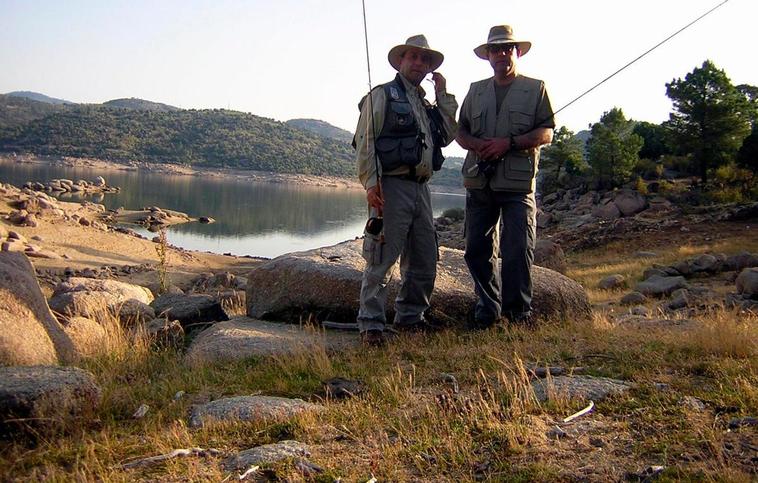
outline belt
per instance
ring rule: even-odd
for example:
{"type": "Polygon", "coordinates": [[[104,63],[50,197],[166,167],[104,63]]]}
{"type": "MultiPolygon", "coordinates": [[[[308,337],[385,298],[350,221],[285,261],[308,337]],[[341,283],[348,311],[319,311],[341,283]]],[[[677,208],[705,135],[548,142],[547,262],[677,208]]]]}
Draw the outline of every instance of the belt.
{"type": "Polygon", "coordinates": [[[409,174],[402,174],[398,175],[383,175],[383,177],[400,179],[408,181],[412,181],[421,184],[426,183],[431,178],[420,176],[413,176],[409,174]]]}

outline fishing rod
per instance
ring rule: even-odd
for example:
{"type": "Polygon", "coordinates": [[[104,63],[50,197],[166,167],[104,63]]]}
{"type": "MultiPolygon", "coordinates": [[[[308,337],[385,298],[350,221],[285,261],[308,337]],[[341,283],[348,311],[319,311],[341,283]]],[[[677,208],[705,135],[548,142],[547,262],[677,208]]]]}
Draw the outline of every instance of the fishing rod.
{"type": "MultiPolygon", "coordinates": [[[[729,2],[729,0],[725,0],[704,13],[649,49],[632,60],[599,82],[588,89],[553,113],[551,118],[600,86],[641,59],[661,46],[676,36],[713,12],[717,9],[729,2]]],[[[538,125],[548,120],[549,118],[537,123],[538,125]]]]}
{"type": "MultiPolygon", "coordinates": [[[[362,0],[363,21],[367,68],[368,76],[368,91],[369,113],[368,123],[366,127],[366,135],[367,151],[369,147],[369,139],[374,143],[374,147],[371,151],[373,156],[375,170],[377,193],[381,200],[382,194],[381,179],[379,173],[379,165],[376,150],[376,137],[375,132],[371,74],[369,48],[367,29],[366,11],[365,0],[362,0]],[[370,123],[371,136],[369,137],[369,125],[370,123]]],[[[381,234],[383,242],[383,215],[377,208],[369,207],[369,218],[366,224],[366,232],[373,235],[377,235],[381,234]]]]}

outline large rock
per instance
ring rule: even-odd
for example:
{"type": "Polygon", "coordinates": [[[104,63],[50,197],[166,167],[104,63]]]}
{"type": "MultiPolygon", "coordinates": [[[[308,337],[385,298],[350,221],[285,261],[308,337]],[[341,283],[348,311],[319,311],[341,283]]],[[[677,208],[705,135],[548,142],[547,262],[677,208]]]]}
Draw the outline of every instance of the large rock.
{"type": "Polygon", "coordinates": [[[563,274],[566,270],[567,264],[565,254],[559,244],[549,240],[538,240],[535,245],[534,254],[534,264],[546,268],[556,271],[563,274]]]}
{"type": "Polygon", "coordinates": [[[49,302],[51,309],[66,316],[98,317],[106,310],[117,314],[123,305],[131,306],[136,303],[149,304],[153,301],[153,294],[148,288],[113,280],[107,280],[77,277],[73,277],[57,285],[49,302]]]}
{"type": "Polygon", "coordinates": [[[49,365],[72,362],[78,358],[74,346],[62,327],[50,311],[36,278],[33,266],[23,254],[14,252],[0,252],[0,365],[49,365]]]}
{"type": "Polygon", "coordinates": [[[197,428],[216,423],[245,422],[260,423],[284,421],[303,413],[323,410],[321,405],[309,403],[300,399],[292,399],[270,396],[240,396],[220,399],[205,404],[193,406],[190,413],[189,422],[190,427],[197,428]]]}
{"type": "Polygon", "coordinates": [[[68,319],[65,323],[63,327],[66,334],[70,339],[78,354],[85,357],[92,357],[103,353],[107,347],[107,334],[104,328],[97,321],[84,317],[76,316],[68,319]]]}
{"type": "Polygon", "coordinates": [[[252,357],[297,353],[324,347],[330,351],[348,347],[354,347],[357,343],[357,335],[353,333],[339,332],[323,332],[305,329],[294,325],[261,321],[243,317],[224,322],[220,322],[203,331],[194,339],[187,352],[186,359],[189,365],[245,359],[252,357]]]}
{"type": "Polygon", "coordinates": [[[292,440],[286,440],[277,443],[264,445],[252,448],[241,452],[224,460],[223,465],[227,471],[243,471],[248,469],[253,466],[270,465],[286,459],[304,457],[310,456],[307,446],[299,442],[292,440]]]}
{"type": "MultiPolygon", "coordinates": [[[[362,240],[354,240],[327,247],[283,255],[261,265],[249,273],[247,291],[247,314],[254,318],[299,321],[304,314],[315,314],[319,320],[354,321],[357,314],[361,277],[365,263],[362,257],[362,240]]],[[[476,302],[472,281],[460,250],[441,247],[435,287],[430,314],[434,319],[451,325],[463,323],[476,302]]],[[[552,270],[533,266],[534,314],[537,319],[558,318],[587,318],[590,313],[590,305],[585,291],[578,283],[552,270]]],[[[393,278],[388,285],[390,302],[395,299],[399,285],[398,270],[395,266],[393,278]]],[[[389,318],[393,313],[393,304],[388,304],[389,318]]]]}
{"type": "Polygon", "coordinates": [[[758,299],[758,268],[745,268],[740,273],[736,280],[736,286],[738,293],[751,298],[758,299]]]}
{"type": "Polygon", "coordinates": [[[660,296],[669,295],[673,292],[678,289],[687,287],[686,279],[681,276],[664,276],[654,275],[646,280],[637,284],[635,291],[639,292],[645,295],[660,296]]]}
{"type": "Polygon", "coordinates": [[[647,201],[645,197],[635,190],[621,189],[616,192],[614,197],[613,202],[616,205],[623,216],[631,216],[644,210],[647,206],[647,201]]]}
{"type": "Polygon", "coordinates": [[[43,427],[55,426],[66,423],[73,419],[86,417],[94,411],[100,403],[101,392],[91,373],[74,367],[34,366],[32,367],[0,367],[0,433],[5,435],[29,428],[37,429],[43,427]]]}
{"type": "Polygon", "coordinates": [[[168,293],[160,296],[150,304],[153,308],[157,316],[179,321],[185,327],[194,323],[221,321],[229,320],[228,316],[222,307],[219,299],[213,296],[204,294],[172,294],[168,293]]]}

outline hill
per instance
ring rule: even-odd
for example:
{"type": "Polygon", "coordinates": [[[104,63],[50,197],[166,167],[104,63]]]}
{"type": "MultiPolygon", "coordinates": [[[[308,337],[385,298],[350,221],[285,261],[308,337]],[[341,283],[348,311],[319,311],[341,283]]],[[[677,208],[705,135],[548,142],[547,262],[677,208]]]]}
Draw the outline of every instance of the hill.
{"type": "Polygon", "coordinates": [[[23,124],[0,129],[0,150],[83,157],[92,157],[115,161],[140,161],[248,169],[276,172],[321,175],[354,176],[352,150],[348,144],[319,136],[267,118],[229,110],[181,110],[164,112],[148,110],[115,109],[98,105],[76,105],[23,124]]]}
{"type": "Polygon", "coordinates": [[[332,125],[322,120],[310,119],[293,119],[286,121],[286,124],[295,128],[312,132],[320,136],[351,144],[352,143],[353,133],[332,125]]]}
{"type": "Polygon", "coordinates": [[[107,101],[101,105],[107,107],[150,111],[159,112],[168,112],[181,110],[180,108],[165,104],[146,100],[137,98],[121,98],[107,101]]]}
{"type": "Polygon", "coordinates": [[[28,91],[14,91],[6,94],[8,96],[27,99],[48,104],[59,105],[74,104],[73,102],[61,99],[51,97],[40,93],[28,91]]]}
{"type": "Polygon", "coordinates": [[[63,110],[66,106],[59,104],[55,104],[37,101],[25,97],[0,94],[0,129],[10,127],[22,125],[32,121],[63,110]]]}

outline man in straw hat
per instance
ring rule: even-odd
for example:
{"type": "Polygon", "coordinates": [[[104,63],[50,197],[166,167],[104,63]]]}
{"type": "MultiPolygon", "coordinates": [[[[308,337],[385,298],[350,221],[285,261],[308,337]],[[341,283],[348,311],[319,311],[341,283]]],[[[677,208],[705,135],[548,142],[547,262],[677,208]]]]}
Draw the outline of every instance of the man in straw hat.
{"type": "Polygon", "coordinates": [[[466,239],[465,259],[473,278],[478,299],[472,323],[474,328],[488,328],[503,317],[513,324],[531,323],[532,295],[531,269],[535,239],[536,209],[534,194],[540,146],[550,143],[555,125],[551,106],[543,81],[521,75],[516,68],[518,59],[530,50],[531,42],[517,39],[508,24],[491,27],[487,41],[473,50],[479,58],[489,61],[494,73],[493,77],[472,83],[462,106],[459,121],[458,143],[468,151],[463,168],[464,185],[467,189],[465,232],[466,239]],[[501,261],[500,274],[496,271],[498,235],[501,261]]]}
{"type": "Polygon", "coordinates": [[[365,189],[371,216],[365,234],[363,249],[366,266],[362,279],[359,313],[357,319],[362,340],[366,345],[382,345],[385,341],[385,304],[392,267],[400,256],[401,286],[395,302],[394,328],[415,330],[425,328],[427,324],[424,313],[428,308],[436,274],[437,248],[428,182],[434,170],[441,168],[441,152],[434,150],[453,141],[456,130],[455,116],[458,105],[454,96],[446,92],[446,79],[435,71],[443,62],[443,54],[430,48],[424,35],[416,35],[389,50],[388,60],[398,73],[393,81],[377,87],[359,105],[361,112],[354,139],[359,177],[365,189]],[[434,83],[439,116],[427,112],[431,107],[420,84],[430,72],[434,83]]]}

